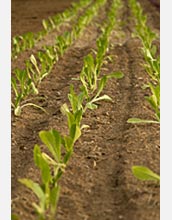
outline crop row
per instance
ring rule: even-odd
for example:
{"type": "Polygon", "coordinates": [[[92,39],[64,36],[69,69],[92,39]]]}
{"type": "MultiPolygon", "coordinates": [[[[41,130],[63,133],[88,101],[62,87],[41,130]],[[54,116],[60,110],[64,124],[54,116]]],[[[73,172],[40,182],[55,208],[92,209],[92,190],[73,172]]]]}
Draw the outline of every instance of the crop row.
{"type": "Polygon", "coordinates": [[[44,19],[42,20],[43,30],[40,31],[36,33],[30,32],[26,33],[22,35],[14,36],[12,39],[12,59],[16,59],[19,54],[27,49],[29,49],[33,48],[38,41],[39,41],[46,35],[52,31],[56,29],[58,30],[63,23],[76,19],[77,16],[80,11],[85,9],[91,2],[90,0],[80,0],[80,2],[78,3],[72,3],[72,7],[65,10],[64,12],[60,13],[57,14],[51,17],[48,17],[48,19],[44,19]]]}
{"type": "MultiPolygon", "coordinates": [[[[34,203],[33,205],[38,215],[38,220],[53,220],[57,212],[57,207],[60,191],[59,181],[62,176],[73,153],[75,143],[80,137],[84,128],[89,126],[82,124],[82,118],[87,109],[95,110],[98,106],[97,103],[103,100],[111,101],[111,98],[105,94],[101,94],[108,80],[112,78],[122,78],[123,74],[120,72],[115,72],[101,76],[102,66],[105,62],[107,58],[107,53],[109,49],[109,39],[112,31],[116,23],[117,12],[122,5],[121,0],[113,0],[108,13],[107,14],[107,21],[103,24],[101,36],[96,40],[97,50],[87,55],[84,59],[84,63],[79,78],[80,85],[78,94],[76,93],[73,84],[70,85],[70,91],[68,95],[69,104],[66,103],[61,106],[61,111],[67,118],[68,131],[66,135],[62,135],[59,131],[52,129],[48,131],[43,130],[38,133],[41,140],[46,147],[49,153],[42,152],[39,145],[34,145],[34,159],[35,165],[39,168],[42,182],[38,183],[26,178],[18,180],[23,184],[30,189],[37,197],[39,201],[39,204],[34,203]]],[[[107,1],[101,1],[101,4],[105,4],[107,1]]]]}
{"type": "MultiPolygon", "coordinates": [[[[154,112],[154,120],[136,118],[132,118],[128,119],[129,124],[130,123],[154,123],[159,124],[160,122],[160,58],[158,54],[156,45],[154,43],[159,37],[156,33],[152,31],[150,27],[147,24],[147,19],[146,15],[143,14],[143,10],[140,4],[140,3],[135,0],[129,0],[129,5],[131,9],[133,15],[135,19],[136,26],[135,29],[134,36],[140,39],[142,43],[142,47],[141,50],[144,57],[145,62],[144,66],[147,73],[149,77],[149,82],[145,85],[143,85],[143,89],[149,89],[150,95],[145,97],[154,112]]],[[[132,169],[134,175],[138,178],[142,180],[151,180],[160,181],[160,176],[148,168],[143,166],[133,166],[132,169]]]]}
{"type": "Polygon", "coordinates": [[[83,31],[98,13],[99,9],[105,4],[106,0],[97,0],[92,6],[88,8],[82,16],[80,16],[75,26],[73,27],[71,32],[65,32],[61,35],[56,37],[56,44],[51,46],[44,46],[43,50],[38,52],[34,57],[33,53],[28,61],[27,59],[25,63],[25,68],[23,69],[16,68],[14,71],[14,75],[11,80],[12,86],[14,92],[14,96],[12,100],[12,106],[14,110],[14,114],[17,116],[21,115],[22,108],[32,105],[41,109],[44,110],[42,107],[38,106],[26,99],[30,94],[38,95],[38,87],[41,82],[51,71],[54,65],[58,60],[64,53],[72,44],[82,33],[83,31]]]}

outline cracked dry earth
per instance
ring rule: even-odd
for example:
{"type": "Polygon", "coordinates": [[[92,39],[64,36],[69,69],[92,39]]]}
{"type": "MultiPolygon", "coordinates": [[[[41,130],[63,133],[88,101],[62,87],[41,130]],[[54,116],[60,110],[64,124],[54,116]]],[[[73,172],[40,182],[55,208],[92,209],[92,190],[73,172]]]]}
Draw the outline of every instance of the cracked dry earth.
{"type": "MultiPolygon", "coordinates": [[[[82,136],[76,143],[73,155],[60,182],[61,192],[58,207],[58,213],[55,220],[158,220],[160,216],[160,188],[155,182],[143,182],[136,179],[132,174],[131,169],[132,165],[145,165],[157,173],[160,172],[160,133],[159,125],[145,124],[138,125],[128,124],[127,121],[129,117],[153,118],[153,112],[143,97],[150,91],[142,90],[141,86],[149,80],[143,66],[144,60],[140,50],[141,44],[139,39],[132,38],[131,34],[135,28],[128,5],[127,0],[122,0],[124,6],[118,13],[118,23],[111,36],[111,46],[108,53],[113,58],[103,65],[102,74],[108,73],[120,70],[125,74],[124,78],[118,80],[114,79],[108,82],[104,92],[112,98],[113,102],[102,102],[96,111],[87,111],[83,119],[83,124],[88,124],[89,128],[84,130],[82,136]]],[[[79,86],[77,81],[71,79],[78,77],[83,65],[83,59],[92,49],[96,49],[96,40],[101,33],[100,26],[106,17],[106,13],[109,8],[110,0],[106,5],[87,27],[82,35],[67,51],[59,60],[48,77],[40,85],[38,94],[46,100],[34,102],[42,106],[48,111],[48,115],[41,111],[32,107],[24,108],[21,117],[15,117],[12,111],[12,146],[11,150],[12,166],[11,170],[12,184],[12,212],[18,215],[20,220],[36,220],[36,215],[31,203],[36,200],[35,196],[26,188],[17,181],[18,178],[29,178],[39,181],[39,172],[33,163],[33,148],[35,144],[41,144],[38,134],[40,130],[56,129],[65,134],[66,129],[66,118],[60,113],[60,106],[67,101],[70,83],[74,84],[75,88],[79,86]]],[[[41,30],[41,20],[58,12],[63,11],[71,5],[72,0],[56,1],[27,0],[23,1],[17,0],[12,0],[12,36],[30,31],[35,32],[41,30]]],[[[15,67],[22,68],[29,55],[38,51],[43,44],[53,44],[55,36],[66,30],[70,30],[75,21],[62,26],[60,30],[47,36],[32,49],[22,53],[17,60],[12,61],[12,72],[15,67]]],[[[148,17],[148,24],[155,32],[159,33],[159,4],[155,1],[139,1],[148,17]]]]}

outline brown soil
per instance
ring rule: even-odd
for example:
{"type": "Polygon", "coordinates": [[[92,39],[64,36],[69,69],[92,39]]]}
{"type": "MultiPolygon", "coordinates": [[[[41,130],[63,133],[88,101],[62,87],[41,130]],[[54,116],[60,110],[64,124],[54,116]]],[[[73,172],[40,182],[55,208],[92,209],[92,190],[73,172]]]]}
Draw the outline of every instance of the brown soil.
{"type": "MultiPolygon", "coordinates": [[[[111,38],[112,45],[108,53],[112,56],[112,61],[104,65],[102,74],[120,70],[126,75],[123,79],[109,81],[104,91],[114,101],[101,103],[96,111],[87,111],[82,122],[89,125],[89,129],[84,130],[82,136],[76,144],[74,152],[65,173],[60,181],[61,191],[56,220],[154,220],[158,220],[160,216],[160,205],[159,186],[153,182],[143,182],[136,179],[132,174],[131,169],[132,165],[143,165],[160,174],[160,154],[159,125],[134,125],[126,123],[129,117],[138,117],[146,119],[153,119],[153,112],[143,97],[149,92],[141,89],[142,85],[149,80],[142,65],[144,61],[140,49],[140,41],[130,37],[133,29],[133,23],[130,17],[130,11],[125,0],[124,7],[120,12],[120,18],[119,25],[111,38]]],[[[100,33],[100,27],[94,23],[101,24],[105,18],[108,4],[87,28],[83,34],[69,49],[54,67],[52,73],[40,84],[39,95],[46,98],[45,101],[34,102],[44,107],[48,111],[48,115],[41,111],[32,107],[24,108],[21,117],[15,117],[12,112],[12,147],[11,151],[12,163],[12,212],[18,215],[21,220],[35,220],[36,216],[31,203],[36,200],[33,194],[16,180],[20,178],[30,178],[36,181],[39,179],[39,172],[33,162],[33,148],[35,144],[41,144],[38,134],[40,130],[56,129],[63,133],[66,133],[66,118],[60,113],[60,106],[67,101],[67,96],[71,82],[78,88],[78,81],[73,81],[72,78],[79,76],[83,63],[83,57],[96,47],[96,39],[100,33]]],[[[41,20],[70,6],[71,1],[67,0],[63,1],[44,1],[12,0],[12,35],[21,34],[28,31],[39,31],[41,27],[41,20]]],[[[148,18],[149,23],[158,33],[159,29],[159,7],[148,1],[140,1],[148,18]]],[[[12,69],[16,65],[21,68],[25,59],[32,53],[39,49],[39,44],[34,49],[22,54],[17,61],[12,61],[12,69]]],[[[51,35],[47,37],[47,42],[53,42],[55,38],[51,35]]]]}

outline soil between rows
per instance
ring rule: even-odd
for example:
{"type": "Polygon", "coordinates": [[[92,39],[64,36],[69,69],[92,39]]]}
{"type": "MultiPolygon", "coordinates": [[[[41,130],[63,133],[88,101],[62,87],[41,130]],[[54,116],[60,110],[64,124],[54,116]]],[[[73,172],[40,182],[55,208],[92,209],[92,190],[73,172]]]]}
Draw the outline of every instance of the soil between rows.
{"type": "MultiPolygon", "coordinates": [[[[64,175],[61,180],[61,193],[58,210],[57,220],[67,220],[71,219],[80,220],[116,220],[120,219],[145,220],[158,220],[160,216],[159,211],[159,187],[153,182],[143,182],[139,181],[131,174],[131,165],[144,165],[159,173],[159,154],[160,150],[159,141],[159,125],[132,125],[127,123],[127,119],[131,117],[153,118],[153,113],[144,99],[147,92],[140,88],[148,79],[144,69],[141,65],[144,61],[139,48],[141,46],[139,40],[131,38],[131,32],[133,28],[132,22],[129,18],[130,13],[125,0],[124,2],[125,8],[120,13],[120,18],[124,25],[112,34],[111,41],[113,45],[110,49],[109,54],[112,55],[112,62],[105,63],[102,74],[120,70],[126,75],[123,79],[109,81],[103,93],[110,96],[113,100],[112,102],[104,102],[100,104],[98,109],[94,111],[89,111],[84,115],[83,123],[90,125],[89,129],[84,130],[82,136],[76,144],[74,152],[64,175]]],[[[67,97],[69,90],[69,86],[72,82],[77,88],[78,82],[71,79],[77,77],[81,70],[83,63],[83,57],[89,53],[91,49],[96,48],[95,40],[99,36],[100,32],[99,26],[94,25],[89,25],[83,34],[57,63],[52,72],[40,85],[40,96],[45,97],[45,101],[39,103],[50,113],[47,115],[37,109],[28,107],[24,109],[20,118],[15,118],[12,113],[12,147],[11,151],[12,163],[12,212],[17,214],[22,220],[34,220],[36,216],[31,204],[36,199],[25,187],[18,183],[17,179],[26,177],[35,180],[39,180],[39,172],[35,167],[33,160],[33,148],[36,143],[42,145],[38,137],[39,131],[54,128],[63,133],[66,133],[66,119],[60,112],[60,107],[63,103],[68,102],[67,97]]],[[[27,21],[24,25],[17,20],[22,16],[17,9],[15,13],[16,20],[13,20],[13,10],[12,13],[12,30],[18,27],[23,34],[27,30],[38,31],[40,27],[36,26],[31,19],[32,15],[29,9],[22,12],[27,21]]],[[[32,11],[41,19],[55,13],[55,3],[50,4],[45,2],[39,9],[39,13],[37,13],[38,7],[42,1],[32,2],[32,11]]],[[[158,9],[148,1],[144,1],[143,7],[149,8],[148,15],[149,21],[153,28],[158,31],[159,26],[158,9]]],[[[65,1],[65,7],[59,1],[56,6],[60,12],[70,5],[71,1],[65,1]]],[[[101,24],[105,17],[105,12],[101,11],[100,15],[93,21],[101,24]]],[[[18,6],[23,7],[21,2],[15,0],[14,11],[18,6]]],[[[29,6],[31,1],[25,1],[29,6]]],[[[19,30],[15,33],[19,34],[19,30]]]]}

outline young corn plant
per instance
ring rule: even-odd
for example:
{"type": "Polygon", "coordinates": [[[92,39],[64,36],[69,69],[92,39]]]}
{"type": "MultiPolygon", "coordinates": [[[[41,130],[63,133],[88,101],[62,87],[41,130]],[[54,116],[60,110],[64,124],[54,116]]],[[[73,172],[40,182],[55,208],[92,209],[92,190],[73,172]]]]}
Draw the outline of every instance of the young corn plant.
{"type": "Polygon", "coordinates": [[[72,84],[68,96],[69,100],[72,108],[71,112],[65,103],[61,108],[62,113],[67,116],[68,126],[68,134],[64,135],[60,134],[57,130],[53,129],[49,131],[40,131],[39,136],[41,140],[46,147],[48,151],[48,153],[41,152],[40,146],[36,144],[34,148],[34,161],[36,165],[41,171],[41,184],[38,183],[26,178],[22,179],[19,179],[20,182],[33,191],[39,200],[39,204],[32,203],[37,213],[40,220],[53,220],[57,212],[57,205],[60,191],[59,180],[64,172],[68,162],[72,154],[74,145],[76,141],[77,141],[81,134],[81,127],[80,127],[82,116],[82,102],[84,98],[83,94],[78,96],[75,94],[72,84]]]}
{"type": "Polygon", "coordinates": [[[13,46],[12,47],[12,58],[17,58],[17,55],[21,52],[27,49],[33,48],[35,44],[34,35],[35,34],[31,32],[27,32],[29,33],[26,33],[22,35],[13,37],[12,42],[13,46]]]}
{"type": "Polygon", "coordinates": [[[68,95],[72,108],[71,112],[66,104],[62,105],[61,111],[67,116],[68,124],[68,135],[61,135],[57,130],[53,129],[49,131],[40,131],[39,136],[41,140],[47,148],[48,153],[41,152],[39,145],[35,145],[34,150],[34,161],[36,165],[41,171],[41,184],[38,183],[26,178],[22,179],[19,179],[20,182],[33,191],[39,200],[39,204],[32,203],[37,213],[40,220],[53,220],[56,214],[57,210],[57,205],[60,191],[59,180],[62,175],[65,171],[66,166],[72,154],[74,145],[76,141],[77,141],[81,134],[81,130],[80,125],[82,117],[82,103],[84,96],[82,95],[77,96],[74,91],[73,86],[71,85],[70,94],[68,95]]]}
{"type": "MultiPolygon", "coordinates": [[[[159,124],[160,122],[160,59],[158,55],[157,57],[157,47],[153,44],[154,40],[156,40],[158,36],[147,26],[147,17],[143,14],[143,10],[140,5],[136,0],[129,0],[129,4],[136,21],[136,31],[134,35],[134,36],[138,37],[141,41],[143,46],[142,48],[142,52],[145,60],[145,62],[144,66],[146,71],[150,77],[150,82],[146,85],[143,86],[143,89],[149,88],[151,95],[145,97],[148,102],[154,111],[155,113],[155,120],[151,120],[136,118],[132,118],[128,119],[127,123],[155,123],[159,124]]],[[[133,175],[137,178],[141,180],[153,180],[159,182],[160,180],[160,176],[148,168],[143,166],[133,166],[132,169],[133,175]]]]}
{"type": "Polygon", "coordinates": [[[62,56],[63,56],[64,53],[67,49],[72,43],[72,36],[70,32],[64,32],[64,34],[57,37],[56,39],[56,43],[55,47],[56,47],[61,57],[62,56]]]}
{"type": "Polygon", "coordinates": [[[18,69],[18,68],[14,70],[14,76],[12,76],[11,82],[13,90],[15,95],[12,105],[14,109],[14,113],[16,116],[20,116],[21,114],[22,109],[27,106],[32,106],[37,107],[41,109],[45,112],[45,110],[41,107],[30,102],[26,98],[31,94],[38,95],[39,91],[38,92],[38,87],[41,82],[51,71],[53,67],[53,66],[58,59],[58,56],[55,47],[54,47],[49,46],[45,47],[45,52],[39,51],[37,55],[37,60],[34,55],[31,55],[29,60],[26,60],[26,67],[24,70],[18,69]]]}
{"type": "Polygon", "coordinates": [[[136,30],[134,36],[138,37],[141,41],[143,46],[142,48],[142,52],[145,60],[145,62],[144,66],[146,71],[150,77],[150,82],[146,85],[143,86],[143,90],[148,88],[151,93],[151,95],[145,97],[148,102],[153,110],[155,114],[155,120],[151,120],[136,118],[131,118],[127,121],[130,123],[160,123],[160,59],[158,55],[157,54],[157,47],[153,44],[154,40],[156,40],[158,36],[147,26],[147,18],[143,13],[143,11],[139,3],[135,0],[129,0],[129,2],[132,12],[135,17],[136,23],[136,30]]]}
{"type": "Polygon", "coordinates": [[[71,8],[67,9],[63,12],[48,18],[49,19],[43,19],[42,22],[43,30],[40,31],[36,33],[29,32],[22,35],[12,37],[12,59],[16,59],[19,54],[27,49],[30,49],[34,47],[37,42],[41,40],[44,36],[50,32],[55,29],[58,29],[63,23],[73,20],[71,19],[75,19],[79,12],[85,8],[90,4],[90,0],[81,0],[77,3],[73,3],[71,8]]]}
{"type": "Polygon", "coordinates": [[[106,53],[108,52],[109,48],[109,38],[112,30],[113,30],[115,23],[115,19],[112,20],[111,18],[116,16],[116,14],[117,10],[121,7],[121,3],[120,1],[116,1],[114,0],[112,3],[111,8],[107,16],[108,18],[107,24],[106,22],[103,29],[102,27],[102,32],[101,36],[97,39],[96,44],[97,42],[97,52],[95,52],[96,56],[95,59],[92,54],[88,54],[84,59],[84,65],[81,72],[80,76],[80,80],[82,83],[82,88],[86,95],[87,99],[87,105],[86,105],[84,110],[87,108],[93,109],[97,108],[96,102],[100,101],[101,100],[111,100],[111,99],[108,95],[104,95],[100,96],[101,93],[106,84],[107,80],[114,77],[115,78],[121,78],[123,77],[123,73],[119,72],[115,72],[104,76],[100,78],[100,70],[106,59],[106,53]]]}
{"type": "MultiPolygon", "coordinates": [[[[77,23],[73,29],[72,32],[66,32],[62,35],[57,37],[57,40],[55,45],[51,46],[45,46],[43,51],[39,51],[35,57],[32,53],[29,60],[26,61],[26,70],[28,78],[27,80],[32,83],[31,84],[33,91],[34,89],[34,94],[38,94],[38,86],[41,82],[51,71],[54,65],[57,61],[59,56],[62,56],[67,49],[79,35],[75,35],[74,33],[75,31],[75,27],[81,26],[80,30],[82,30],[83,31],[85,27],[89,24],[95,15],[97,15],[99,8],[105,4],[106,0],[98,0],[94,5],[93,3],[92,7],[87,9],[84,15],[82,15],[77,23]]],[[[20,116],[19,115],[21,114],[21,109],[26,106],[31,105],[36,106],[36,105],[29,103],[25,103],[25,104],[22,108],[18,108],[20,109],[19,113],[16,114],[16,110],[14,114],[20,116]]],[[[16,98],[14,99],[17,99],[17,106],[15,103],[15,109],[19,106],[21,106],[21,99],[16,98]]],[[[27,94],[27,97],[31,92],[31,90],[29,90],[27,94]]],[[[22,96],[23,100],[26,96],[22,96]]],[[[83,33],[80,31],[79,34],[83,33]]],[[[24,70],[20,70],[21,72],[24,70]]],[[[14,89],[14,85],[12,88],[14,89]]],[[[15,94],[17,95],[16,91],[15,94]]],[[[88,0],[87,3],[88,5],[88,0]]],[[[16,85],[17,87],[17,82],[16,85]]]]}
{"type": "Polygon", "coordinates": [[[76,3],[72,3],[72,7],[59,14],[55,15],[51,17],[48,17],[48,19],[43,19],[42,23],[44,30],[48,33],[53,30],[55,29],[59,29],[60,25],[64,22],[66,22],[71,21],[71,20],[76,18],[76,16],[79,12],[79,11],[83,10],[89,5],[93,2],[89,0],[80,0],[80,2],[76,3]]]}
{"type": "Polygon", "coordinates": [[[80,36],[85,28],[92,20],[95,16],[97,16],[99,9],[108,1],[106,0],[98,0],[91,6],[93,7],[88,8],[88,9],[85,13],[85,14],[79,17],[77,24],[73,29],[71,34],[75,41],[79,36],[80,36]]]}
{"type": "Polygon", "coordinates": [[[13,87],[15,97],[13,99],[12,104],[12,108],[13,106],[15,116],[20,116],[21,114],[22,109],[27,106],[33,106],[38,108],[46,112],[42,107],[30,102],[30,100],[26,100],[26,97],[30,94],[38,94],[38,91],[35,86],[33,81],[28,77],[27,72],[28,71],[24,70],[16,69],[14,73],[16,76],[11,78],[12,89],[13,87]]]}

